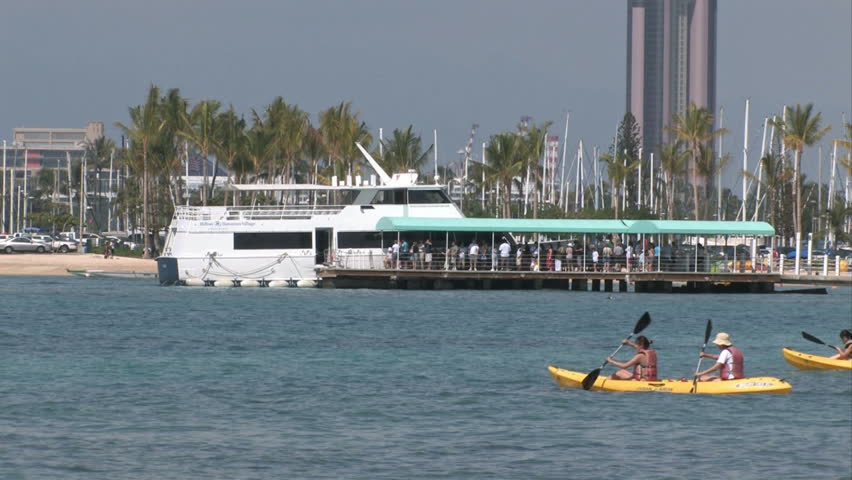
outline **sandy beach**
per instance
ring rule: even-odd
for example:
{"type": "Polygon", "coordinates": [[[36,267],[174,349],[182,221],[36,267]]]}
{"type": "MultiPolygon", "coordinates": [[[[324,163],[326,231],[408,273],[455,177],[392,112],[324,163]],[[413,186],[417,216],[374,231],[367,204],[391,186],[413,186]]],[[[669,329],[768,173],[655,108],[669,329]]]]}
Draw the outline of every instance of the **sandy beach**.
{"type": "Polygon", "coordinates": [[[112,272],[124,272],[157,273],[157,265],[155,260],[124,257],[115,257],[111,259],[104,259],[102,254],[80,254],[76,253],[60,254],[0,254],[0,275],[28,275],[61,276],[71,275],[66,270],[100,270],[112,272]]]}

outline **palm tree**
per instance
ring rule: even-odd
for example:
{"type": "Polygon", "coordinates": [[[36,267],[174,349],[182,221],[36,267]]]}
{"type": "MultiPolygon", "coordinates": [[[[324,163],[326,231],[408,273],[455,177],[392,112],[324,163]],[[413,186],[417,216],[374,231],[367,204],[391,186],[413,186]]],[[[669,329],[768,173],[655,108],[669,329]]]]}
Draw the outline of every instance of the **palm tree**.
{"type": "Polygon", "coordinates": [[[478,167],[483,169],[487,181],[498,184],[502,187],[502,217],[507,218],[511,217],[511,195],[513,182],[524,173],[527,164],[527,160],[522,138],[511,132],[504,132],[492,136],[486,148],[488,163],[474,162],[478,167]]]}
{"type": "Polygon", "coordinates": [[[728,132],[724,129],[713,130],[714,117],[712,113],[705,108],[700,108],[691,102],[683,115],[675,113],[672,119],[672,125],[667,128],[678,139],[685,143],[691,159],[694,209],[695,220],[700,220],[699,199],[698,195],[699,175],[698,165],[701,155],[701,146],[708,143],[718,136],[728,132]]]}
{"type": "Polygon", "coordinates": [[[325,146],[333,166],[332,175],[338,175],[347,172],[351,175],[358,172],[358,166],[353,164],[354,159],[358,157],[359,153],[354,142],[359,142],[368,150],[373,140],[365,123],[358,118],[358,113],[351,113],[351,102],[341,102],[340,104],[323,111],[319,115],[320,124],[319,128],[325,146]]]}
{"type": "Polygon", "coordinates": [[[302,157],[310,163],[310,170],[309,175],[312,183],[319,183],[319,166],[322,160],[327,157],[327,154],[320,131],[312,125],[309,125],[306,132],[302,150],[302,157]]]}
{"type": "MultiPolygon", "coordinates": [[[[268,171],[266,167],[272,156],[275,148],[272,133],[255,122],[255,125],[245,133],[245,162],[239,162],[240,167],[240,171],[238,175],[245,177],[248,172],[253,172],[255,183],[262,173],[268,171]]],[[[254,192],[251,199],[255,198],[254,192]]]]}
{"type": "MultiPolygon", "coordinates": [[[[184,118],[187,117],[188,101],[180,95],[180,89],[174,88],[168,90],[167,94],[161,100],[161,113],[164,123],[163,131],[164,143],[171,142],[171,148],[166,149],[168,154],[164,157],[163,172],[171,186],[175,183],[174,179],[180,167],[183,160],[188,161],[188,153],[178,132],[184,127],[184,118]]],[[[188,190],[185,182],[182,187],[175,188],[173,194],[175,204],[180,203],[181,193],[181,188],[185,189],[188,196],[188,190]]]]}
{"type": "Polygon", "coordinates": [[[427,159],[430,152],[432,151],[433,145],[430,145],[424,152],[423,150],[421,137],[413,134],[413,126],[410,126],[405,130],[394,129],[392,135],[389,139],[383,141],[383,153],[378,159],[383,169],[392,174],[396,172],[405,172],[409,170],[415,170],[419,172],[420,167],[427,159]]]}
{"type": "Polygon", "coordinates": [[[717,160],[713,150],[706,145],[701,145],[698,162],[695,166],[698,172],[698,177],[702,180],[702,186],[705,192],[704,211],[704,219],[709,217],[707,210],[712,203],[713,196],[713,189],[709,186],[713,184],[710,180],[720,173],[730,161],[730,155],[726,154],[717,160]]]}
{"type": "Polygon", "coordinates": [[[666,173],[666,180],[667,219],[674,219],[674,208],[675,186],[677,179],[684,174],[686,170],[687,154],[681,149],[682,145],[678,140],[670,143],[661,145],[659,155],[662,170],[666,173]]]}
{"type": "MultiPolygon", "coordinates": [[[[619,208],[618,193],[626,178],[631,175],[634,170],[638,168],[640,164],[640,160],[634,160],[626,164],[623,158],[618,155],[614,156],[608,153],[600,154],[600,161],[606,163],[607,167],[607,171],[611,185],[611,192],[612,202],[615,212],[615,218],[619,219],[619,208]]],[[[621,194],[624,195],[627,193],[622,191],[621,194]]]]}
{"type": "Polygon", "coordinates": [[[547,131],[553,122],[547,121],[540,126],[531,125],[533,126],[519,129],[522,133],[522,148],[525,153],[525,170],[531,175],[533,183],[533,218],[537,218],[538,202],[540,195],[540,189],[544,186],[541,184],[542,178],[542,173],[539,168],[545,147],[544,143],[547,137],[547,131]]]}
{"type": "Polygon", "coordinates": [[[151,248],[149,235],[148,214],[149,210],[148,199],[148,158],[150,144],[159,133],[163,126],[163,121],[160,114],[159,93],[159,88],[152,84],[149,89],[148,95],[145,104],[129,108],[131,123],[129,127],[117,121],[116,126],[122,130],[134,143],[137,150],[141,149],[140,154],[143,174],[142,185],[143,208],[142,213],[144,248],[143,258],[151,258],[151,248]]]}
{"type": "Polygon", "coordinates": [[[810,103],[803,107],[797,103],[795,110],[785,106],[785,120],[775,122],[775,126],[781,130],[783,137],[784,144],[794,151],[794,193],[795,199],[794,226],[797,232],[802,232],[801,170],[800,165],[804,147],[811,146],[818,141],[830,130],[831,126],[821,127],[821,113],[812,114],[814,104],[810,103]]]}
{"type": "Polygon", "coordinates": [[[842,168],[846,170],[845,189],[845,205],[849,207],[850,197],[849,199],[850,191],[850,177],[852,177],[852,151],[852,123],[846,123],[844,126],[846,131],[845,134],[845,139],[836,139],[835,141],[841,146],[847,149],[847,154],[838,160],[842,168]]]}
{"type": "MultiPolygon", "coordinates": [[[[93,141],[87,141],[85,147],[87,160],[92,163],[88,163],[89,168],[95,169],[96,174],[96,178],[100,178],[101,171],[108,166],[110,156],[114,153],[115,147],[114,141],[104,136],[100,136],[93,141]]],[[[98,181],[95,186],[95,199],[93,212],[99,211],[101,194],[100,187],[100,182],[98,181]]]]}
{"type": "Polygon", "coordinates": [[[193,107],[189,115],[183,117],[182,126],[178,133],[191,142],[201,150],[203,182],[201,189],[201,198],[203,207],[207,205],[209,195],[208,174],[208,154],[216,149],[218,145],[217,124],[217,112],[221,106],[220,102],[213,100],[202,100],[193,107]]]}
{"type": "MultiPolygon", "coordinates": [[[[232,104],[228,111],[221,113],[217,119],[219,139],[215,147],[215,153],[217,160],[222,159],[226,161],[228,166],[228,183],[234,183],[232,177],[236,160],[238,156],[245,148],[246,139],[245,132],[246,122],[237,115],[232,104]]],[[[216,175],[214,170],[214,175],[211,190],[214,188],[216,175]]],[[[234,192],[234,198],[236,198],[236,192],[234,192]]],[[[224,202],[227,203],[227,197],[224,202]]]]}
{"type": "Polygon", "coordinates": [[[784,188],[793,177],[793,173],[791,169],[784,166],[783,157],[770,151],[765,154],[760,160],[762,172],[761,179],[746,170],[741,173],[747,178],[760,183],[762,189],[765,193],[764,199],[759,198],[755,200],[760,204],[766,205],[766,212],[765,219],[774,225],[781,225],[779,202],[783,200],[783,194],[784,188]]]}

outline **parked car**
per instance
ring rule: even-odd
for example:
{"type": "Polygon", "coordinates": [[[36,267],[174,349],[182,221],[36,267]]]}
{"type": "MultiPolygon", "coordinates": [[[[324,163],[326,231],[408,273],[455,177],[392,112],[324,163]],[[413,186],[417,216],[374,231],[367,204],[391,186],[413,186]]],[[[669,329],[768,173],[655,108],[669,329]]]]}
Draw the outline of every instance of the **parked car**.
{"type": "Polygon", "coordinates": [[[16,252],[32,252],[43,253],[52,251],[52,245],[28,238],[24,237],[15,237],[0,243],[0,250],[1,250],[8,254],[16,252]]]}
{"type": "MultiPolygon", "coordinates": [[[[820,257],[826,254],[833,257],[833,251],[829,250],[827,253],[825,250],[815,248],[812,253],[812,257],[820,257]]],[[[808,250],[807,246],[802,246],[800,249],[800,258],[808,258],[808,250]]],[[[795,259],[796,255],[795,247],[794,249],[786,254],[786,258],[791,259],[795,259]]]]}
{"type": "Polygon", "coordinates": [[[54,238],[48,235],[32,235],[31,239],[43,242],[51,245],[54,252],[65,253],[72,251],[77,251],[78,247],[77,242],[66,238],[54,238]]]}

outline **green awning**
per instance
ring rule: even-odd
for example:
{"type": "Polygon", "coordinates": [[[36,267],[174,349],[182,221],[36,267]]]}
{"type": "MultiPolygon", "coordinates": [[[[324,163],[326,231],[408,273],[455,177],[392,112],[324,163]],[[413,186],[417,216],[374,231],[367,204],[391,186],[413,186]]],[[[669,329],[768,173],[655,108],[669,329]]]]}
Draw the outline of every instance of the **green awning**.
{"type": "Polygon", "coordinates": [[[631,225],[627,233],[705,235],[744,235],[771,236],[775,235],[775,230],[769,223],[763,222],[713,221],[662,220],[638,220],[631,225]]]}
{"type": "Polygon", "coordinates": [[[500,232],[523,233],[628,233],[628,228],[635,220],[544,219],[509,219],[487,218],[435,218],[413,217],[383,217],[377,223],[376,229],[380,231],[430,231],[453,232],[500,232]]]}

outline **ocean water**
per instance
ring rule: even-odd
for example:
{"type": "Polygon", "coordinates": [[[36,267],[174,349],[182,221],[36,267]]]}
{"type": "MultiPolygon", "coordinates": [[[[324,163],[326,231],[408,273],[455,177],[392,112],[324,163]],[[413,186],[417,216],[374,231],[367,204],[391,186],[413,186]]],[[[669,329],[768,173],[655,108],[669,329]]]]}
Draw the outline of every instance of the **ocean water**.
{"type": "Polygon", "coordinates": [[[0,479],[90,479],[445,478],[449,479],[592,478],[721,478],[852,479],[852,372],[799,372],[782,360],[781,346],[826,355],[829,349],[801,339],[802,329],[833,344],[841,328],[852,328],[852,289],[831,289],[829,295],[690,295],[585,293],[562,291],[421,291],[230,289],[164,287],[138,280],[119,281],[73,278],[0,277],[0,479]],[[728,331],[746,356],[746,374],[780,376],[794,384],[791,395],[715,396],[588,392],[558,387],[547,372],[548,363],[586,372],[598,366],[629,332],[643,311],[650,311],[654,322],[642,333],[655,340],[662,377],[688,377],[694,372],[707,318],[714,320],[715,332],[728,331]]]}

